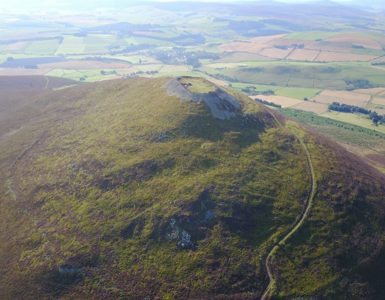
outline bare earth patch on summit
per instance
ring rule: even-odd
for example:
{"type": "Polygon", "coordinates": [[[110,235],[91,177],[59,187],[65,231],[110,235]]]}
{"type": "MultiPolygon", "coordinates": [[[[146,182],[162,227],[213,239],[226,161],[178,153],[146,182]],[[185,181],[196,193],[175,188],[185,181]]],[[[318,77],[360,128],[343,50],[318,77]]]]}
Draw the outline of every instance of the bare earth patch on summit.
{"type": "Polygon", "coordinates": [[[168,82],[166,88],[169,95],[178,97],[183,101],[189,101],[198,103],[203,102],[209,109],[211,113],[215,118],[223,120],[235,117],[237,113],[241,112],[241,105],[234,97],[223,90],[216,87],[212,89],[210,88],[215,86],[208,81],[201,79],[191,78],[191,82],[189,82],[189,78],[184,78],[179,80],[173,79],[168,82]],[[203,92],[198,92],[200,87],[203,92]],[[198,88],[194,86],[198,84],[198,88]]]}

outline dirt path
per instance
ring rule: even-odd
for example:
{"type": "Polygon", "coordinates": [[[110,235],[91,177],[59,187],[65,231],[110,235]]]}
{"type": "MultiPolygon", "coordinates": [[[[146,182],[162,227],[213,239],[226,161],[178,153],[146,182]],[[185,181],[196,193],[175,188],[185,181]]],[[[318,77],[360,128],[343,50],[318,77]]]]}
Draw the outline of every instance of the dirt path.
{"type": "Polygon", "coordinates": [[[284,56],[286,57],[283,57],[283,60],[288,60],[289,58],[294,52],[297,48],[297,46],[296,46],[292,48],[287,55],[284,56]]]}
{"type": "Polygon", "coordinates": [[[368,107],[369,104],[372,104],[373,100],[377,97],[384,93],[384,91],[379,91],[381,92],[378,92],[374,94],[370,95],[370,97],[365,106],[366,107],[368,107]]]}
{"type": "MultiPolygon", "coordinates": [[[[303,140],[300,136],[296,135],[306,155],[308,166],[311,176],[311,190],[304,206],[303,210],[301,214],[290,230],[278,241],[274,244],[266,257],[265,262],[265,266],[267,274],[269,279],[269,283],[264,293],[261,298],[261,300],[269,300],[274,293],[276,287],[276,283],[273,272],[271,268],[272,261],[275,255],[280,248],[282,246],[297,232],[304,223],[308,216],[313,205],[314,200],[317,190],[317,184],[313,165],[310,153],[306,145],[303,140]]],[[[275,114],[271,113],[276,122],[282,127],[282,125],[274,115],[275,114]]]]}
{"type": "Polygon", "coordinates": [[[44,89],[48,89],[49,85],[49,79],[46,75],[45,78],[46,81],[44,89]]]}
{"type": "Polygon", "coordinates": [[[12,181],[13,174],[12,174],[16,165],[27,153],[45,137],[46,133],[47,132],[43,132],[38,138],[34,140],[32,144],[23,150],[13,161],[8,168],[7,173],[6,171],[7,176],[5,178],[5,183],[7,194],[8,195],[15,201],[17,200],[17,192],[15,188],[14,189],[13,179],[12,181]]]}

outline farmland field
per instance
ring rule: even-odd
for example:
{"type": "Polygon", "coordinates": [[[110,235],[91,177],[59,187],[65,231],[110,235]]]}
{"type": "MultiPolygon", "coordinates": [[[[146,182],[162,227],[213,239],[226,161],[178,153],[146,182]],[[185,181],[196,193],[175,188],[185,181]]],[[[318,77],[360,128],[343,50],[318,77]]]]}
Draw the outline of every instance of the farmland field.
{"type": "Polygon", "coordinates": [[[41,54],[46,55],[51,55],[55,54],[56,51],[59,46],[59,40],[57,39],[50,39],[52,40],[34,41],[29,43],[23,48],[23,52],[27,54],[33,54],[37,55],[41,54]]]}
{"type": "Polygon", "coordinates": [[[246,41],[242,41],[226,44],[220,48],[224,51],[242,51],[257,54],[274,59],[284,59],[302,61],[335,62],[350,62],[360,61],[364,62],[373,61],[384,55],[383,44],[370,35],[365,35],[354,33],[337,33],[319,32],[317,33],[295,33],[284,36],[278,35],[269,37],[255,38],[246,41]]]}
{"type": "Polygon", "coordinates": [[[104,69],[102,68],[109,69],[120,69],[127,68],[131,67],[131,64],[123,62],[115,61],[110,61],[90,60],[71,60],[67,61],[48,64],[43,64],[44,68],[48,68],[69,69],[104,69]]]}
{"type": "Polygon", "coordinates": [[[310,99],[316,96],[320,91],[319,89],[305,88],[296,88],[284,87],[280,87],[276,89],[276,94],[281,96],[285,96],[302,100],[306,99],[304,98],[310,99]]]}
{"type": "Polygon", "coordinates": [[[356,106],[365,107],[369,100],[370,100],[370,96],[368,95],[357,93],[345,91],[338,91],[324,90],[319,94],[312,99],[316,101],[317,102],[329,104],[333,102],[337,102],[356,106]]]}
{"type": "Polygon", "coordinates": [[[275,104],[279,105],[285,108],[294,106],[303,102],[305,102],[297,99],[281,96],[271,96],[259,95],[258,95],[251,97],[255,99],[256,98],[261,99],[265,101],[271,102],[275,104]]]}
{"type": "Polygon", "coordinates": [[[376,95],[380,95],[384,93],[385,93],[385,88],[370,88],[366,89],[360,89],[354,90],[355,93],[359,93],[366,94],[373,96],[376,95]]]}
{"type": "Polygon", "coordinates": [[[13,43],[6,45],[8,46],[2,46],[2,51],[7,52],[21,52],[27,47],[28,43],[29,42],[15,42],[17,43],[13,43]]]}
{"type": "Polygon", "coordinates": [[[313,61],[317,58],[320,53],[320,51],[318,50],[313,50],[299,49],[295,49],[288,57],[289,60],[308,61],[313,61]]]}
{"type": "Polygon", "coordinates": [[[347,53],[337,52],[327,51],[323,51],[317,56],[316,61],[323,62],[335,62],[339,61],[341,62],[350,61],[354,62],[357,61],[361,61],[365,62],[367,61],[371,61],[377,58],[378,56],[369,55],[361,54],[347,53]]]}
{"type": "Polygon", "coordinates": [[[36,75],[43,75],[47,73],[47,70],[45,69],[26,69],[20,68],[4,69],[0,68],[0,76],[17,76],[36,75]]]}
{"type": "Polygon", "coordinates": [[[258,54],[264,56],[275,59],[281,59],[285,58],[291,53],[292,49],[288,49],[270,48],[265,48],[258,52],[258,54]]]}
{"type": "Polygon", "coordinates": [[[327,112],[320,115],[326,117],[336,120],[352,124],[376,131],[383,133],[385,133],[385,125],[381,125],[377,126],[373,124],[373,122],[364,115],[348,113],[336,112],[327,112]]]}
{"type": "Polygon", "coordinates": [[[271,42],[277,40],[282,37],[284,36],[280,35],[274,35],[272,36],[260,37],[249,39],[251,40],[243,41],[239,41],[233,42],[226,44],[221,45],[220,48],[221,50],[229,52],[250,52],[252,53],[257,52],[264,48],[271,42]]]}
{"type": "MultiPolygon", "coordinates": [[[[79,69],[75,70],[59,69],[54,69],[45,74],[45,75],[49,76],[67,78],[65,79],[70,79],[78,81],[91,82],[109,79],[118,78],[118,76],[114,74],[108,75],[103,75],[101,74],[101,70],[95,69],[90,70],[88,69],[83,70],[79,69]]],[[[104,70],[107,72],[112,72],[115,70],[104,70]]]]}
{"type": "Polygon", "coordinates": [[[283,96],[296,99],[303,100],[306,98],[308,99],[312,98],[318,94],[321,90],[309,88],[303,88],[289,87],[273,85],[260,85],[240,83],[232,83],[231,85],[236,88],[247,93],[246,89],[252,88],[255,94],[263,94],[263,92],[270,91],[274,92],[275,95],[279,96],[283,96]]]}
{"type": "Polygon", "coordinates": [[[331,37],[335,36],[338,33],[334,32],[299,32],[297,33],[293,33],[289,34],[284,37],[286,39],[311,41],[322,40],[331,37]]]}
{"type": "Polygon", "coordinates": [[[218,62],[227,63],[237,63],[241,62],[260,61],[265,61],[270,59],[266,57],[258,54],[246,52],[230,52],[228,53],[224,53],[218,61],[218,62]]]}
{"type": "Polygon", "coordinates": [[[85,48],[84,39],[83,37],[78,37],[71,35],[65,35],[63,39],[63,41],[58,48],[56,52],[56,54],[79,54],[84,53],[85,48]]]}
{"type": "Polygon", "coordinates": [[[289,109],[281,109],[280,111],[287,116],[314,128],[316,130],[337,141],[354,153],[362,157],[370,164],[383,171],[385,167],[385,162],[383,158],[385,154],[385,134],[369,127],[351,124],[350,122],[347,122],[330,118],[326,115],[320,116],[313,113],[300,111],[291,108],[289,109]]]}
{"type": "Polygon", "coordinates": [[[116,37],[112,35],[104,34],[96,34],[94,35],[90,35],[84,38],[85,49],[83,50],[87,53],[92,53],[90,54],[99,53],[107,53],[108,51],[108,47],[111,45],[116,41],[116,37]]]}
{"type": "Polygon", "coordinates": [[[372,36],[358,33],[344,33],[342,34],[338,34],[331,36],[326,39],[326,41],[338,44],[345,45],[347,44],[352,45],[350,44],[360,45],[366,48],[382,50],[385,45],[385,40],[382,38],[380,41],[372,36]]]}
{"type": "Polygon", "coordinates": [[[326,104],[318,103],[310,101],[304,101],[302,102],[291,107],[291,108],[300,110],[305,111],[312,112],[317,114],[321,114],[327,112],[328,110],[328,105],[326,104]]]}
{"type": "Polygon", "coordinates": [[[385,86],[385,70],[376,69],[369,64],[362,62],[358,62],[350,63],[346,62],[330,63],[316,63],[272,61],[273,62],[258,61],[260,62],[249,62],[221,64],[210,64],[201,68],[202,70],[219,77],[226,77],[230,78],[234,81],[256,84],[273,85],[293,87],[299,87],[323,89],[343,90],[349,88],[349,82],[358,82],[363,79],[368,80],[370,87],[379,86],[385,86]]]}
{"type": "Polygon", "coordinates": [[[382,133],[374,129],[365,127],[366,126],[353,125],[349,122],[345,122],[331,118],[326,115],[320,116],[314,113],[298,111],[291,108],[289,109],[281,109],[280,111],[286,116],[295,118],[306,124],[313,126],[319,130],[329,135],[333,135],[335,139],[341,139],[345,143],[349,143],[364,147],[374,147],[381,144],[381,151],[385,152],[385,134],[382,133]]]}
{"type": "Polygon", "coordinates": [[[385,106],[385,97],[375,97],[372,101],[373,104],[378,104],[384,106],[385,106]]]}

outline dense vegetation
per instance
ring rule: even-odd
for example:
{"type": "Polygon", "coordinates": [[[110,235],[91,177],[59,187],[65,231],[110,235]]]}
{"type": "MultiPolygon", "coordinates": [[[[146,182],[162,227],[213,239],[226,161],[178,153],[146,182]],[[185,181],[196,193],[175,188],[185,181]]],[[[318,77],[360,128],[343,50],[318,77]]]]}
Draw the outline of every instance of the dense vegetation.
{"type": "Polygon", "coordinates": [[[277,296],[282,298],[304,296],[335,297],[382,296],[381,280],[371,278],[381,257],[384,226],[384,179],[372,169],[337,146],[304,130],[296,124],[272,113],[254,101],[229,89],[223,90],[202,79],[186,78],[178,80],[137,78],[128,80],[116,80],[47,92],[4,117],[3,121],[13,120],[12,127],[2,133],[0,141],[2,175],[1,195],[0,268],[5,271],[0,275],[1,299],[72,298],[146,298],[254,299],[260,297],[266,286],[266,273],[263,262],[268,249],[296,220],[309,193],[310,176],[303,148],[298,140],[299,135],[310,151],[316,171],[319,188],[315,207],[303,229],[279,251],[273,262],[278,281],[277,296]],[[229,111],[231,117],[220,119],[213,113],[216,109],[229,111]],[[214,99],[219,106],[209,106],[214,99]]]}

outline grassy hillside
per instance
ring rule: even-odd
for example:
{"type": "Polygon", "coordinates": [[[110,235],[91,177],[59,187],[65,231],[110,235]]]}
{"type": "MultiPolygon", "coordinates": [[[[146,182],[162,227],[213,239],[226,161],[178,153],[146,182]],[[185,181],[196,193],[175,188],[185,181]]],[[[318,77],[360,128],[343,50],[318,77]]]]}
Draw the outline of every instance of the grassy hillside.
{"type": "Polygon", "coordinates": [[[378,295],[380,283],[369,276],[382,250],[384,178],[337,146],[310,133],[277,115],[280,122],[265,108],[246,97],[229,89],[223,90],[201,79],[185,78],[178,80],[168,78],[150,79],[137,78],[129,80],[115,80],[46,92],[42,97],[13,113],[14,126],[0,136],[1,164],[3,169],[1,190],[0,267],[4,271],[0,276],[0,299],[73,298],[142,298],[184,299],[209,298],[258,299],[268,285],[264,261],[270,247],[289,230],[300,214],[310,191],[311,178],[304,150],[298,137],[305,141],[315,167],[319,188],[314,209],[302,229],[280,249],[273,261],[274,273],[278,279],[276,297],[314,295],[378,295]],[[26,111],[30,112],[30,118],[19,117],[26,111]],[[354,259],[346,261],[348,251],[354,259]]]}
{"type": "Polygon", "coordinates": [[[385,134],[375,130],[332,119],[317,115],[312,113],[294,110],[289,108],[290,109],[281,109],[280,112],[286,116],[294,119],[313,128],[313,129],[338,142],[344,146],[350,151],[362,157],[375,167],[384,172],[385,170],[385,161],[383,158],[385,154],[385,134]]]}

